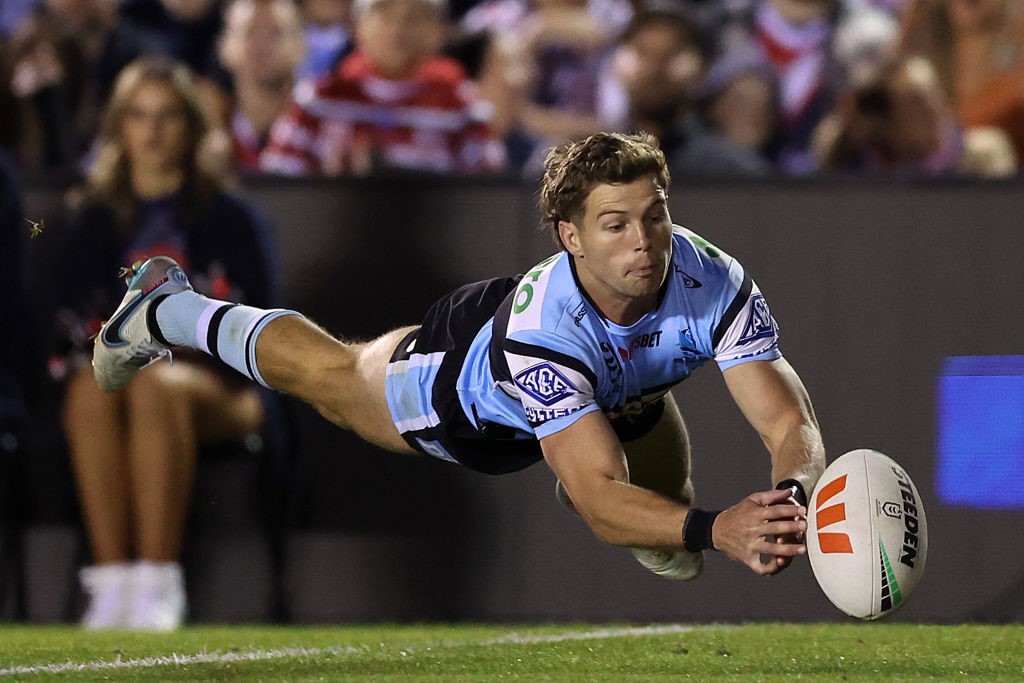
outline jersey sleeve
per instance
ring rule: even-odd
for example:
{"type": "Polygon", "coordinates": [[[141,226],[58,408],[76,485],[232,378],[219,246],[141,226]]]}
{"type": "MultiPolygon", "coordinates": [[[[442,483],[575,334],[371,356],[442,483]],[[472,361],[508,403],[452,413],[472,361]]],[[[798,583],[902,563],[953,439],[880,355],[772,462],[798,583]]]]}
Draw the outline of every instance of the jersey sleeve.
{"type": "Polygon", "coordinates": [[[599,410],[595,397],[598,378],[591,365],[584,361],[586,354],[566,340],[552,334],[533,331],[529,333],[521,333],[504,341],[503,350],[511,378],[506,390],[516,394],[523,407],[527,421],[539,440],[568,427],[585,414],[599,410]]]}
{"type": "Polygon", "coordinates": [[[722,371],[742,363],[757,360],[773,360],[782,356],[779,347],[779,329],[766,300],[756,284],[737,261],[731,260],[729,267],[729,280],[738,286],[714,329],[712,340],[714,358],[722,371]]]}

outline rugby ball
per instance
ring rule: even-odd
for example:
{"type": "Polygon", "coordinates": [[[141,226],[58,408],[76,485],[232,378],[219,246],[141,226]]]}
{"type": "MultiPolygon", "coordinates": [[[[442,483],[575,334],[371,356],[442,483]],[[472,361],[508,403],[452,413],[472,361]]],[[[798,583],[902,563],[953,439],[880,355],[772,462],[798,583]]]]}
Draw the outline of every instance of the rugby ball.
{"type": "Polygon", "coordinates": [[[808,507],[807,551],[815,578],[828,599],[843,612],[860,619],[873,620],[887,615],[904,604],[913,592],[923,573],[927,554],[927,523],[920,495],[906,471],[890,457],[874,450],[860,449],[843,454],[828,466],[811,495],[808,507]]]}

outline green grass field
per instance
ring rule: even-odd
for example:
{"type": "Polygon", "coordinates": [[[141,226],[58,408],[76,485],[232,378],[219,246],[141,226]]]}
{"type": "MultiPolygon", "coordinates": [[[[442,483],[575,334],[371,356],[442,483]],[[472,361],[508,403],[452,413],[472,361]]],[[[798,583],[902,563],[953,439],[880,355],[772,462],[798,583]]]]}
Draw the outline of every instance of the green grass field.
{"type": "Polygon", "coordinates": [[[0,679],[32,681],[57,679],[98,680],[466,681],[503,680],[587,681],[711,680],[734,681],[842,680],[889,681],[964,679],[1024,681],[1024,626],[942,626],[863,623],[813,625],[775,624],[727,625],[564,625],[554,626],[452,625],[350,626],[325,628],[277,627],[192,627],[173,634],[85,633],[71,627],[0,626],[0,679]]]}

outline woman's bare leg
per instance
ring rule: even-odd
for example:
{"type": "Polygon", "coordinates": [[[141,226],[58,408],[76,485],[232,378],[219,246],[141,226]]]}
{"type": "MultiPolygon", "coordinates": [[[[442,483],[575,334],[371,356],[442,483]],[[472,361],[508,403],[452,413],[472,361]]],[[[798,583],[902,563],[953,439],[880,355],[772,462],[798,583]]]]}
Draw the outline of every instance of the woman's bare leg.
{"type": "Polygon", "coordinates": [[[174,363],[158,363],[140,374],[123,390],[127,395],[128,453],[130,465],[132,498],[135,521],[135,535],[139,559],[165,562],[178,561],[195,472],[197,449],[203,443],[231,438],[240,438],[258,429],[262,421],[262,406],[254,387],[237,388],[230,385],[214,372],[197,364],[179,361],[174,363]]]}
{"type": "Polygon", "coordinates": [[[122,393],[105,393],[95,382],[91,368],[85,366],[71,378],[65,394],[62,419],[69,449],[79,497],[94,561],[97,565],[128,561],[133,552],[129,487],[124,421],[125,407],[122,393]]]}

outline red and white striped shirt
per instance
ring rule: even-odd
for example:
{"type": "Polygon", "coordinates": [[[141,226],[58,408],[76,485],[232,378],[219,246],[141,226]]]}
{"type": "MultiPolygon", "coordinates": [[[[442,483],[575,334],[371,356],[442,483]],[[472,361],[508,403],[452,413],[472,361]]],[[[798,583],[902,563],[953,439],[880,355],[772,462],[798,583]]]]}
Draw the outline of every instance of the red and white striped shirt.
{"type": "Polygon", "coordinates": [[[438,56],[420,64],[409,78],[397,80],[382,77],[363,53],[356,51],[342,61],[332,75],[318,82],[304,81],[297,85],[292,103],[271,129],[270,142],[260,157],[260,168],[265,171],[289,175],[312,175],[366,174],[383,167],[448,172],[497,171],[505,166],[504,146],[489,130],[490,105],[477,99],[475,89],[459,62],[438,56]]]}

